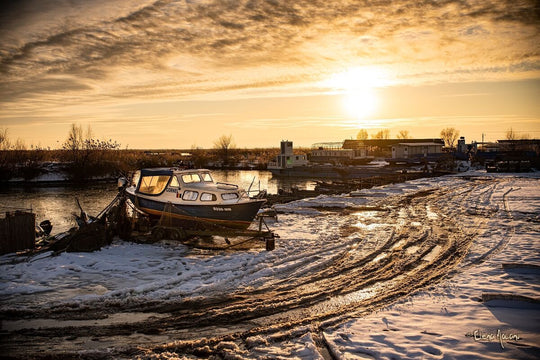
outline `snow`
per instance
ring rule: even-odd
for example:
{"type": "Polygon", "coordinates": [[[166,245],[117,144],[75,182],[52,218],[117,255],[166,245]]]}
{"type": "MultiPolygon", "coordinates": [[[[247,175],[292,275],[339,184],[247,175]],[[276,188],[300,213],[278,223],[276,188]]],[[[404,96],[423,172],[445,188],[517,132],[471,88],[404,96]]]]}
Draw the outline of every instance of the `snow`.
{"type": "MultiPolygon", "coordinates": [[[[410,358],[429,359],[486,359],[537,358],[540,344],[540,304],[512,300],[481,302],[482,293],[506,293],[529,296],[538,300],[540,292],[540,272],[538,268],[525,271],[521,268],[517,271],[511,267],[503,268],[503,264],[512,263],[540,265],[540,243],[538,219],[540,212],[540,190],[538,179],[517,179],[506,176],[507,184],[489,196],[494,198],[507,196],[510,216],[497,216],[488,201],[481,201],[476,206],[484,205],[486,210],[493,214],[485,226],[485,232],[477,238],[461,268],[455,276],[382,310],[360,319],[356,319],[323,334],[336,359],[368,358],[383,359],[410,358]],[[505,246],[497,252],[489,251],[496,245],[506,242],[505,246]],[[534,214],[531,220],[526,214],[534,214]]],[[[481,193],[473,195],[483,200],[481,193]]]]}
{"type": "MultiPolygon", "coordinates": [[[[57,256],[47,253],[21,262],[14,254],[0,256],[0,301],[2,310],[27,310],[49,308],[62,305],[91,306],[97,302],[119,306],[152,300],[165,302],[177,299],[209,298],[216,294],[239,292],[265,287],[305,275],[334,263],[346,249],[366,246],[371,242],[383,242],[393,231],[392,225],[379,221],[377,215],[390,199],[400,199],[409,194],[443,188],[459,196],[438,199],[426,208],[426,218],[436,223],[451,218],[460,224],[466,236],[475,236],[466,256],[452,272],[437,283],[375,311],[324,328],[317,335],[311,327],[299,327],[288,334],[256,335],[245,339],[243,349],[233,342],[220,342],[222,352],[245,358],[272,358],[323,359],[321,342],[335,359],[484,359],[537,358],[540,345],[540,253],[540,173],[513,175],[487,174],[481,170],[460,175],[418,180],[361,190],[354,195],[323,196],[275,206],[279,220],[270,226],[280,235],[275,250],[270,252],[257,248],[247,251],[214,252],[194,249],[178,244],[164,242],[151,245],[114,241],[111,245],[92,253],[63,253],[57,256]],[[481,302],[483,294],[511,294],[506,299],[481,302]],[[535,303],[524,301],[516,295],[537,299],[535,303]],[[353,228],[350,233],[343,231],[347,227],[353,228]]],[[[2,321],[2,330],[13,330],[31,326],[31,321],[2,321]]],[[[345,302],[351,297],[368,297],[373,289],[369,288],[334,300],[345,302]]],[[[442,249],[436,245],[423,259],[430,262],[442,249]]],[[[163,352],[160,358],[173,358],[178,355],[163,352]]],[[[398,221],[408,222],[407,214],[400,214],[398,221]]],[[[406,226],[419,227],[422,223],[413,221],[406,226]]],[[[387,253],[382,253],[372,261],[380,261],[387,253]]]]}

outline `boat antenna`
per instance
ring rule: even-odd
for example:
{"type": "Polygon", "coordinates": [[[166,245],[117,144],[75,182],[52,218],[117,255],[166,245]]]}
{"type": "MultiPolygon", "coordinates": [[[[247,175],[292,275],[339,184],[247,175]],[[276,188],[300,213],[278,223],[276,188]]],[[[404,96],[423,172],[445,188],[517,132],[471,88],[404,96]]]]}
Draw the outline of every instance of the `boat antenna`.
{"type": "Polygon", "coordinates": [[[251,188],[255,180],[255,176],[254,176],[250,185],[247,192],[248,196],[249,196],[251,188]]]}

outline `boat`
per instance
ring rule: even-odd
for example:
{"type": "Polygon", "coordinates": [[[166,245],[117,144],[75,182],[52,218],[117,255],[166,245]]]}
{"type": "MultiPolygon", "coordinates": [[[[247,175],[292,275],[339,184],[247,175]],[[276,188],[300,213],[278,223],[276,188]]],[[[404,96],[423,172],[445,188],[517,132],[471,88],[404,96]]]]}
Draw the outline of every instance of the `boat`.
{"type": "Polygon", "coordinates": [[[198,220],[221,225],[227,227],[245,229],[251,224],[261,207],[267,201],[263,197],[266,192],[261,192],[255,197],[250,197],[248,193],[234,184],[215,182],[209,170],[205,169],[153,168],[138,170],[135,174],[131,185],[125,189],[126,195],[137,209],[155,219],[161,218],[164,213],[174,218],[185,220],[198,220]]]}

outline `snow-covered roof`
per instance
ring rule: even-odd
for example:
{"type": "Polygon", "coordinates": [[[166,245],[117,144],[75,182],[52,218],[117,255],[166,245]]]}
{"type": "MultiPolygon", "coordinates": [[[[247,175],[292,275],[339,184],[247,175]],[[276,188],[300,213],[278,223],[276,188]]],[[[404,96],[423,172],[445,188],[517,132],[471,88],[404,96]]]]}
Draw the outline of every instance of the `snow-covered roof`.
{"type": "Polygon", "coordinates": [[[426,142],[424,143],[400,143],[397,145],[408,146],[416,147],[427,146],[443,146],[442,144],[431,142],[426,142]]]}

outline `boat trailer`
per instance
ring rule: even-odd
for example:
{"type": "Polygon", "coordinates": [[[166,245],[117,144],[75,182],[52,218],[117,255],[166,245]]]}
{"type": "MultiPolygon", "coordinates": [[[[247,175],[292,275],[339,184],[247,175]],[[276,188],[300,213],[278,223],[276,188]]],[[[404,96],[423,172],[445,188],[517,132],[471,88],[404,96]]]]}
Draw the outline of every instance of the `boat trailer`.
{"type": "MultiPolygon", "coordinates": [[[[88,252],[98,250],[103,246],[111,244],[115,235],[123,240],[141,243],[154,243],[161,240],[168,240],[182,243],[188,246],[205,250],[243,250],[252,249],[254,242],[265,242],[265,247],[268,252],[275,249],[275,239],[280,237],[269,229],[265,219],[272,218],[277,220],[276,210],[268,209],[260,212],[256,218],[257,224],[256,229],[236,229],[213,223],[200,218],[180,219],[171,216],[174,205],[169,203],[160,219],[154,220],[139,210],[130,202],[125,194],[125,186],[119,182],[118,193],[112,201],[95,217],[87,215],[76,198],[77,204],[80,210],[79,214],[73,214],[79,226],[55,235],[50,235],[51,225],[49,221],[42,222],[41,226],[45,226],[48,231],[42,231],[33,238],[33,245],[18,254],[31,256],[52,250],[51,257],[64,252],[88,252]]],[[[31,221],[30,231],[35,231],[35,221],[31,221]]],[[[255,222],[250,226],[255,227],[255,222]]]]}
{"type": "Polygon", "coordinates": [[[133,241],[139,243],[152,243],[162,240],[170,240],[182,243],[195,248],[211,250],[242,249],[248,249],[254,241],[264,241],[266,250],[270,251],[275,248],[275,239],[280,237],[268,228],[266,219],[270,218],[277,219],[274,209],[268,209],[259,213],[252,227],[256,224],[256,229],[236,229],[198,218],[180,219],[173,216],[174,204],[168,202],[159,220],[153,220],[146,214],[137,209],[129,200],[125,194],[125,187],[119,183],[119,192],[113,201],[102,210],[98,216],[87,221],[78,221],[81,228],[90,225],[94,222],[100,222],[105,224],[107,237],[110,242],[115,235],[126,241],[133,241]]]}

